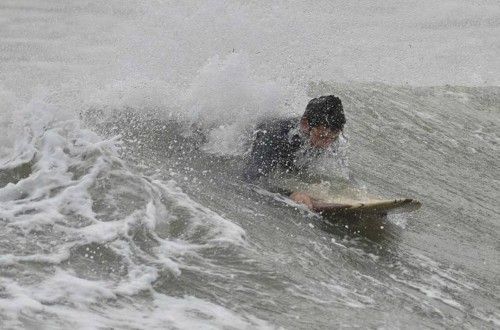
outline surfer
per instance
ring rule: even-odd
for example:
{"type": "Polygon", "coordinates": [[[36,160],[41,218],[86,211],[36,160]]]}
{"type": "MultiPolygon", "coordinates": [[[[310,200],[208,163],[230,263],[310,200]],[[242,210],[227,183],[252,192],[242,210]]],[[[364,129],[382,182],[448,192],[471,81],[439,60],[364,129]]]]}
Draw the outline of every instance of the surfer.
{"type": "MultiPolygon", "coordinates": [[[[283,119],[266,122],[259,125],[255,131],[253,144],[244,174],[245,181],[254,182],[266,177],[273,172],[279,171],[286,173],[297,174],[306,169],[308,164],[307,158],[312,158],[328,149],[338,138],[342,131],[346,121],[341,100],[333,94],[312,99],[307,105],[304,113],[301,118],[283,119]]],[[[312,209],[312,201],[310,196],[300,191],[286,192],[291,199],[298,203],[304,204],[312,209]]]]}

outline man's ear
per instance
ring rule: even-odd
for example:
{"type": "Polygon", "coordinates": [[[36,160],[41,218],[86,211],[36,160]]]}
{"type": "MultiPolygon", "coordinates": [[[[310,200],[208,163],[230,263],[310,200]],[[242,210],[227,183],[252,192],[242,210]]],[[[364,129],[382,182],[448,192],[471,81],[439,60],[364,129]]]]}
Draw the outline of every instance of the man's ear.
{"type": "Polygon", "coordinates": [[[308,118],[302,117],[300,121],[300,127],[303,132],[308,133],[309,133],[310,128],[309,123],[307,119],[308,118]]]}

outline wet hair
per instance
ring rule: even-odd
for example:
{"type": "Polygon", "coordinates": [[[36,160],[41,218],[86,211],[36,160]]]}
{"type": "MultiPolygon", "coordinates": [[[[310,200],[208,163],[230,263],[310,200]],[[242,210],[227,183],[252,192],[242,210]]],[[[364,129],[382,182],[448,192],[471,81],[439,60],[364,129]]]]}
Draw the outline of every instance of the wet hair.
{"type": "Polygon", "coordinates": [[[303,118],[307,119],[310,127],[324,126],[334,130],[342,130],[346,121],[342,104],[340,98],[333,95],[328,95],[312,99],[307,105],[303,118]]]}

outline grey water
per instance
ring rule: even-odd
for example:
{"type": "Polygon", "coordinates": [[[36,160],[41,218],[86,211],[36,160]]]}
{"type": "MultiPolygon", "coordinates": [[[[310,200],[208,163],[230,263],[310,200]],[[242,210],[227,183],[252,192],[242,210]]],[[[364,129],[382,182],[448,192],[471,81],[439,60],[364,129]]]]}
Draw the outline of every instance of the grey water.
{"type": "Polygon", "coordinates": [[[216,329],[447,328],[487,329],[500,327],[500,206],[500,90],[498,86],[500,7],[495,1],[430,3],[321,2],[317,4],[209,1],[202,4],[193,2],[83,1],[44,1],[0,1],[0,329],[34,328],[216,329]],[[417,198],[424,205],[416,212],[354,222],[343,218],[325,219],[273,193],[241,181],[240,175],[256,122],[276,117],[299,116],[310,98],[333,93],[342,99],[346,113],[346,161],[340,165],[335,158],[323,165],[332,179],[345,175],[372,195],[387,197],[399,196],[417,198]]]}

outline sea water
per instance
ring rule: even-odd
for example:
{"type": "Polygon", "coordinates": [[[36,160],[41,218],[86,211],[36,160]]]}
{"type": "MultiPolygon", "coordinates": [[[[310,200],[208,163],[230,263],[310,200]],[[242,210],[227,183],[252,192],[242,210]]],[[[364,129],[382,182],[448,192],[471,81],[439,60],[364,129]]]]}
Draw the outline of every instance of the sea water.
{"type": "Polygon", "coordinates": [[[495,328],[500,326],[499,283],[500,116],[499,59],[500,7],[496,1],[384,1],[267,2],[263,1],[49,1],[0,1],[0,329],[30,328],[229,329],[432,328],[495,328]],[[269,118],[299,116],[310,98],[332,93],[342,98],[347,118],[341,163],[336,154],[320,164],[322,175],[344,180],[370,195],[413,197],[424,203],[419,211],[353,227],[342,221],[331,223],[276,194],[242,182],[240,176],[256,123],[269,118]]]}

